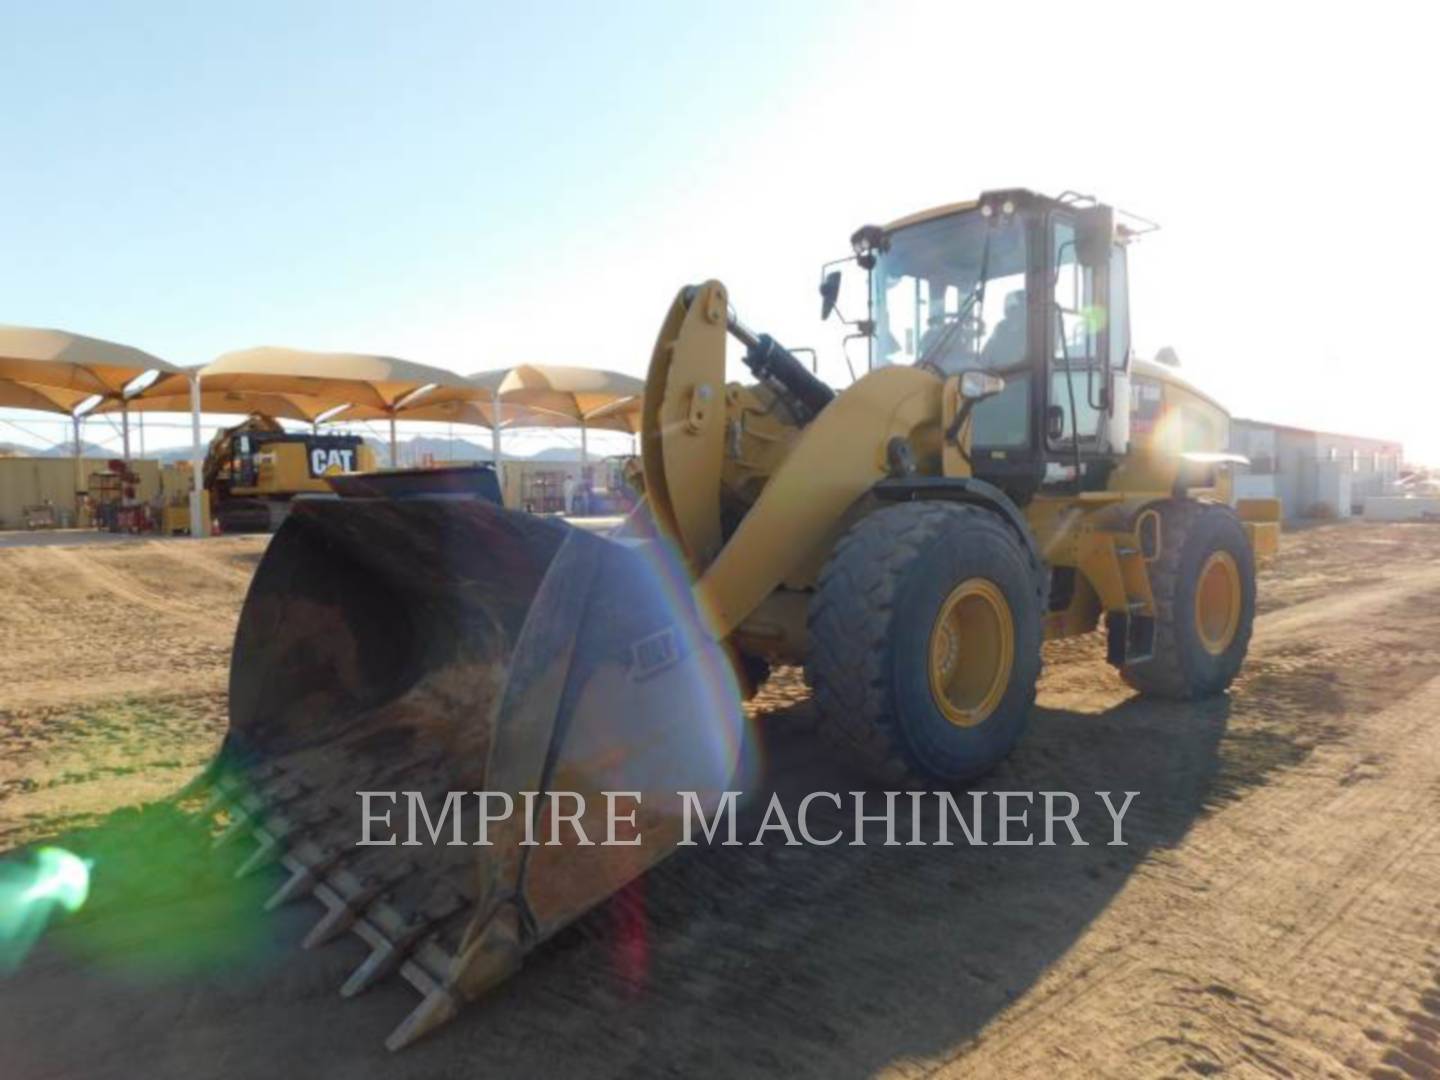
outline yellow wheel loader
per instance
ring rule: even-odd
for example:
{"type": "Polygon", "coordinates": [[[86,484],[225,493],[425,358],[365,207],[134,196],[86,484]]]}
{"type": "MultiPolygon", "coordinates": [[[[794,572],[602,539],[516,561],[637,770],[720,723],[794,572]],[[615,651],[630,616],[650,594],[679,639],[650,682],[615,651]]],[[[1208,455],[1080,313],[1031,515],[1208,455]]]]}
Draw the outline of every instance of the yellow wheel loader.
{"type": "MultiPolygon", "coordinates": [[[[346,996],[397,974],[423,995],[386,1043],[400,1048],[515,971],[526,953],[665,856],[685,838],[688,813],[713,814],[733,776],[743,738],[740,701],[773,663],[802,664],[814,692],[820,740],[888,785],[957,786],[985,772],[1015,746],[1034,698],[1043,640],[1102,631],[1110,663],[1141,692],[1180,698],[1223,692],[1240,668],[1252,629],[1256,559],[1278,543],[1274,501],[1230,503],[1227,413],[1166,365],[1136,360],[1129,342],[1126,249],[1140,231],[1094,200],[1009,190],[857,231],[851,240],[868,307],[852,331],[869,343],[869,371],[836,393],[773,339],[744,327],[719,281],[681,289],[663,322],[649,367],[642,421],[644,503],[609,539],[477,500],[398,494],[297,503],[260,564],[238,625],[230,687],[231,730],[207,780],[210,811],[227,823],[217,843],[248,842],[237,874],[278,863],[284,876],[270,904],[317,898],[326,910],[305,945],[357,933],[371,953],[341,989],[346,996]],[[735,341],[752,380],[726,383],[726,349],[735,341]]],[[[841,278],[832,270],[822,284],[823,315],[835,310],[841,278]]]]}

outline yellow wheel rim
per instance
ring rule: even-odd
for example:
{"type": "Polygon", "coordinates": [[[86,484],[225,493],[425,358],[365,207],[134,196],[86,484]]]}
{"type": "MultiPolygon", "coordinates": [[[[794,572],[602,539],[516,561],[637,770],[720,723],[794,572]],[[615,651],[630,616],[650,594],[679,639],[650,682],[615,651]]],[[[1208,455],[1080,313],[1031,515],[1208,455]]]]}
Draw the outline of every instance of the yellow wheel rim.
{"type": "Polygon", "coordinates": [[[1203,564],[1197,579],[1195,603],[1195,622],[1197,634],[1203,648],[1212,655],[1220,655],[1228,648],[1234,639],[1239,625],[1242,605],[1242,595],[1240,573],[1234,557],[1226,551],[1214,551],[1203,564]]]}
{"type": "Polygon", "coordinates": [[[960,583],[944,601],[931,632],[929,646],[929,674],[932,696],[937,706],[952,724],[968,728],[982,723],[998,705],[1009,682],[1014,661],[1014,625],[1010,608],[999,588],[989,580],[972,577],[960,583]]]}

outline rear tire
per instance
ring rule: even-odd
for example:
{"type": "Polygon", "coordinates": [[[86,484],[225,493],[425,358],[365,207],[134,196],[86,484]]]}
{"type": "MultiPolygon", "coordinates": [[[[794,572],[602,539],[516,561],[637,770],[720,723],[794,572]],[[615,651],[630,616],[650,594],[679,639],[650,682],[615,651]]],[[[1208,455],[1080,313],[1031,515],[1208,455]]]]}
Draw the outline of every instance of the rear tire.
{"type": "Polygon", "coordinates": [[[1183,700],[1219,694],[1230,686],[1244,661],[1253,627],[1256,591],[1254,555],[1241,522],[1230,507],[1196,502],[1172,502],[1161,505],[1161,554],[1150,566],[1151,585],[1156,605],[1154,658],[1121,668],[1122,679],[1146,695],[1183,700]]]}
{"type": "Polygon", "coordinates": [[[821,575],[809,612],[809,653],[805,670],[820,715],[819,734],[827,743],[881,782],[958,784],[986,772],[1007,755],[1021,735],[1033,700],[1041,662],[1040,571],[1020,537],[994,513],[968,504],[916,502],[887,507],[862,519],[841,539],[821,575]]]}

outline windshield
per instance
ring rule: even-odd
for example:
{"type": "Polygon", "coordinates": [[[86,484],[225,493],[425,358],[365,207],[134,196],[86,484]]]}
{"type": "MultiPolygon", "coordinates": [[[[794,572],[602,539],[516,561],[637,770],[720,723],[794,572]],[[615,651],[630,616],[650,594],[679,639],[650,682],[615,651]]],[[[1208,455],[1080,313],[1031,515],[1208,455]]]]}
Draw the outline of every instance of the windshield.
{"type": "Polygon", "coordinates": [[[878,366],[925,362],[947,374],[974,368],[1001,370],[1022,363],[1025,355],[1025,290],[1026,248],[1024,223],[1017,214],[993,225],[978,210],[900,229],[891,236],[889,251],[879,255],[872,280],[876,326],[874,362],[878,366]]]}
{"type": "Polygon", "coordinates": [[[891,235],[889,249],[878,256],[872,276],[875,334],[871,350],[874,366],[923,363],[945,375],[980,368],[1001,374],[1006,378],[1006,390],[976,407],[971,438],[976,446],[1013,447],[1028,443],[1029,377],[1027,369],[1026,230],[1022,214],[1013,214],[993,223],[976,210],[903,228],[891,235]]]}

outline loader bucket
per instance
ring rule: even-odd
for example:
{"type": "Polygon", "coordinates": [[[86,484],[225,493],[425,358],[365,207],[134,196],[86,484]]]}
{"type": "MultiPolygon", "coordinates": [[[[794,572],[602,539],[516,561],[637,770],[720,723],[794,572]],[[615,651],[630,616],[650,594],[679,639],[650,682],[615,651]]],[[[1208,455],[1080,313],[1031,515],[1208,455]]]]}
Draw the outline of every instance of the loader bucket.
{"type": "Polygon", "coordinates": [[[411,982],[423,999],[386,1041],[397,1050],[515,971],[524,954],[671,852],[683,827],[681,792],[693,792],[711,815],[738,759],[742,713],[724,654],[698,628],[687,581],[654,541],[616,541],[479,500],[421,498],[339,498],[297,503],[258,567],[241,615],[232,658],[229,731],[206,780],[211,796],[206,810],[229,821],[216,842],[255,841],[236,876],[277,861],[288,875],[266,906],[314,896],[327,910],[305,941],[307,949],[352,931],[372,950],[341,989],[347,997],[394,973],[411,982]],[[480,845],[482,804],[492,816],[480,845]],[[361,793],[372,817],[367,845],[361,793]]]}

